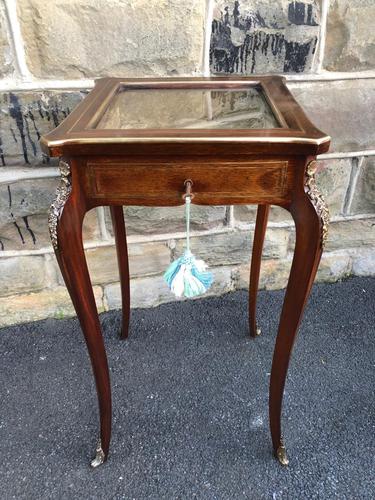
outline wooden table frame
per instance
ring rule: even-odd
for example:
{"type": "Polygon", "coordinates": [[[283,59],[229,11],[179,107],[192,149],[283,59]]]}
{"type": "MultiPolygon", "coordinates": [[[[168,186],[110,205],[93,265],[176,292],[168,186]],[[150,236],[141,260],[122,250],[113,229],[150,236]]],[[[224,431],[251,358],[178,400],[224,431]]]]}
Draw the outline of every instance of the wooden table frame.
{"type": "Polygon", "coordinates": [[[97,206],[110,206],[118,259],[122,299],[122,339],[127,339],[130,311],[129,270],[125,225],[122,207],[126,205],[175,206],[183,204],[184,180],[189,178],[193,181],[194,203],[208,205],[258,204],[251,265],[249,295],[249,331],[253,338],[259,333],[256,322],[256,302],[263,245],[270,205],[278,205],[289,211],[294,219],[296,231],[295,251],[281,315],[274,353],[270,380],[269,413],[273,450],[280,463],[287,465],[288,461],[281,431],[282,399],[289,361],[297,330],[318,268],[328,229],[328,210],[315,182],[316,155],[328,151],[330,138],[312,125],[287,89],[282,77],[256,78],[192,78],[147,80],[108,78],[99,80],[94,89],[57,129],[41,139],[41,147],[47,155],[60,157],[61,180],[49,216],[50,235],[57,260],[80,322],[91,360],[98,395],[100,418],[100,439],[92,465],[97,467],[108,458],[111,432],[111,391],[107,359],[96,306],[82,241],[82,224],[86,212],[97,206]],[[241,89],[247,86],[257,86],[262,89],[271,108],[280,124],[280,128],[263,130],[154,130],[102,130],[94,128],[119,88],[170,88],[241,89]]]}

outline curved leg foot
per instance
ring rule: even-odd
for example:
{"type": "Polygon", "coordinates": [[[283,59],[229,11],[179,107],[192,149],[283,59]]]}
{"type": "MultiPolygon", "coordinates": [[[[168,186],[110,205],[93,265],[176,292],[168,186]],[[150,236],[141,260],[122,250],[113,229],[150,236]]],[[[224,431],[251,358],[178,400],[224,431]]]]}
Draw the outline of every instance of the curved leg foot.
{"type": "Polygon", "coordinates": [[[249,298],[249,328],[251,337],[255,337],[261,334],[261,330],[257,327],[256,318],[256,307],[261,261],[263,247],[269,212],[269,205],[258,205],[256,222],[253,245],[250,275],[249,298]]]}
{"type": "Polygon", "coordinates": [[[82,225],[84,216],[87,210],[86,203],[78,189],[74,185],[74,169],[73,173],[73,181],[71,181],[70,166],[65,162],[60,162],[60,168],[62,176],[61,183],[58,189],[55,202],[52,204],[49,216],[49,226],[52,242],[62,275],[64,279],[78,317],[83,332],[90,357],[95,380],[99,405],[101,447],[106,458],[108,454],[111,432],[111,392],[108,366],[105,348],[102,336],[99,319],[83,247],[82,236],[82,225]]]}
{"type": "Polygon", "coordinates": [[[120,338],[125,339],[128,337],[129,322],[130,316],[130,283],[129,270],[127,245],[125,224],[123,210],[123,206],[111,206],[110,209],[113,228],[115,237],[121,287],[122,305],[122,325],[120,334],[120,338]]]}
{"type": "Polygon", "coordinates": [[[301,190],[292,201],[289,208],[295,222],[296,230],[296,243],[293,261],[283,306],[273,358],[270,382],[270,399],[269,404],[271,433],[274,451],[280,462],[284,464],[287,462],[285,447],[282,440],[281,425],[282,400],[289,361],[296,335],[302,316],[320,260],[327,232],[328,214],[324,201],[318,192],[311,176],[311,172],[308,167],[305,175],[301,168],[301,190]]]}
{"type": "Polygon", "coordinates": [[[91,462],[90,464],[92,468],[96,468],[104,463],[106,459],[106,455],[105,455],[101,445],[101,440],[99,439],[96,449],[96,453],[95,457],[91,462]]]}
{"type": "Polygon", "coordinates": [[[287,456],[286,449],[282,437],[281,439],[281,443],[278,448],[276,452],[276,454],[277,458],[281,465],[286,466],[289,464],[289,460],[287,456]]]}

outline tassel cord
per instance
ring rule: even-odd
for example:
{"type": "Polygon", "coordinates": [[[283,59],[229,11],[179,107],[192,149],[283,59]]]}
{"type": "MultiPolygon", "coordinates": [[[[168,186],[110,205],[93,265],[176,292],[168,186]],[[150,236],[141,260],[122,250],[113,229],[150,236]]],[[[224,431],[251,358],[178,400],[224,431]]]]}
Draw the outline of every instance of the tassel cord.
{"type": "Polygon", "coordinates": [[[185,200],[185,206],[186,226],[186,251],[190,253],[190,215],[191,197],[186,195],[185,200]]]}

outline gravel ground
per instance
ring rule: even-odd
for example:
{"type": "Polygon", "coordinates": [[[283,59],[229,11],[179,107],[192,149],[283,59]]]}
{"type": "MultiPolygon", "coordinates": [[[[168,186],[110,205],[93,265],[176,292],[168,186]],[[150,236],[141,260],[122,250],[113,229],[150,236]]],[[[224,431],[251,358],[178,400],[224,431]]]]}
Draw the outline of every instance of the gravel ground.
{"type": "Polygon", "coordinates": [[[0,330],[0,444],[0,498],[51,499],[135,498],[274,499],[371,499],[375,498],[374,427],[374,362],[375,278],[356,278],[331,285],[315,285],[299,334],[289,372],[284,401],[284,433],[290,460],[289,468],[282,468],[272,456],[268,422],[268,390],[272,353],[283,292],[261,292],[259,299],[259,322],[264,333],[253,341],[247,334],[247,293],[240,291],[220,297],[167,304],[153,309],[132,311],[130,338],[123,343],[117,338],[120,322],[120,312],[104,313],[101,317],[111,372],[114,406],[113,439],[108,463],[93,471],[88,466],[97,438],[97,408],[92,376],[82,335],[76,319],[41,321],[0,330]]]}

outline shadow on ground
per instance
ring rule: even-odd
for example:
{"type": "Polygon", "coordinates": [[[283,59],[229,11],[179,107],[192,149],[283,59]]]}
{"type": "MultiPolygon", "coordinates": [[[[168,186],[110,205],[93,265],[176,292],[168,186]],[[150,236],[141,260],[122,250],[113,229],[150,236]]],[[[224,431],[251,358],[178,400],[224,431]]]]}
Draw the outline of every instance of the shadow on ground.
{"type": "Polygon", "coordinates": [[[97,406],[92,377],[84,342],[76,319],[43,321],[0,330],[0,441],[1,445],[0,488],[2,498],[137,498],[186,498],[229,499],[374,498],[374,335],[375,279],[356,278],[341,283],[315,286],[300,331],[289,373],[284,402],[284,428],[291,466],[283,469],[272,457],[268,425],[268,387],[273,347],[283,292],[261,292],[259,300],[259,322],[264,333],[254,341],[247,336],[247,293],[235,292],[221,297],[169,304],[153,309],[132,311],[130,339],[123,343],[118,338],[120,312],[105,313],[101,316],[111,371],[114,406],[113,438],[109,461],[96,471],[88,467],[97,440],[97,406]]]}

